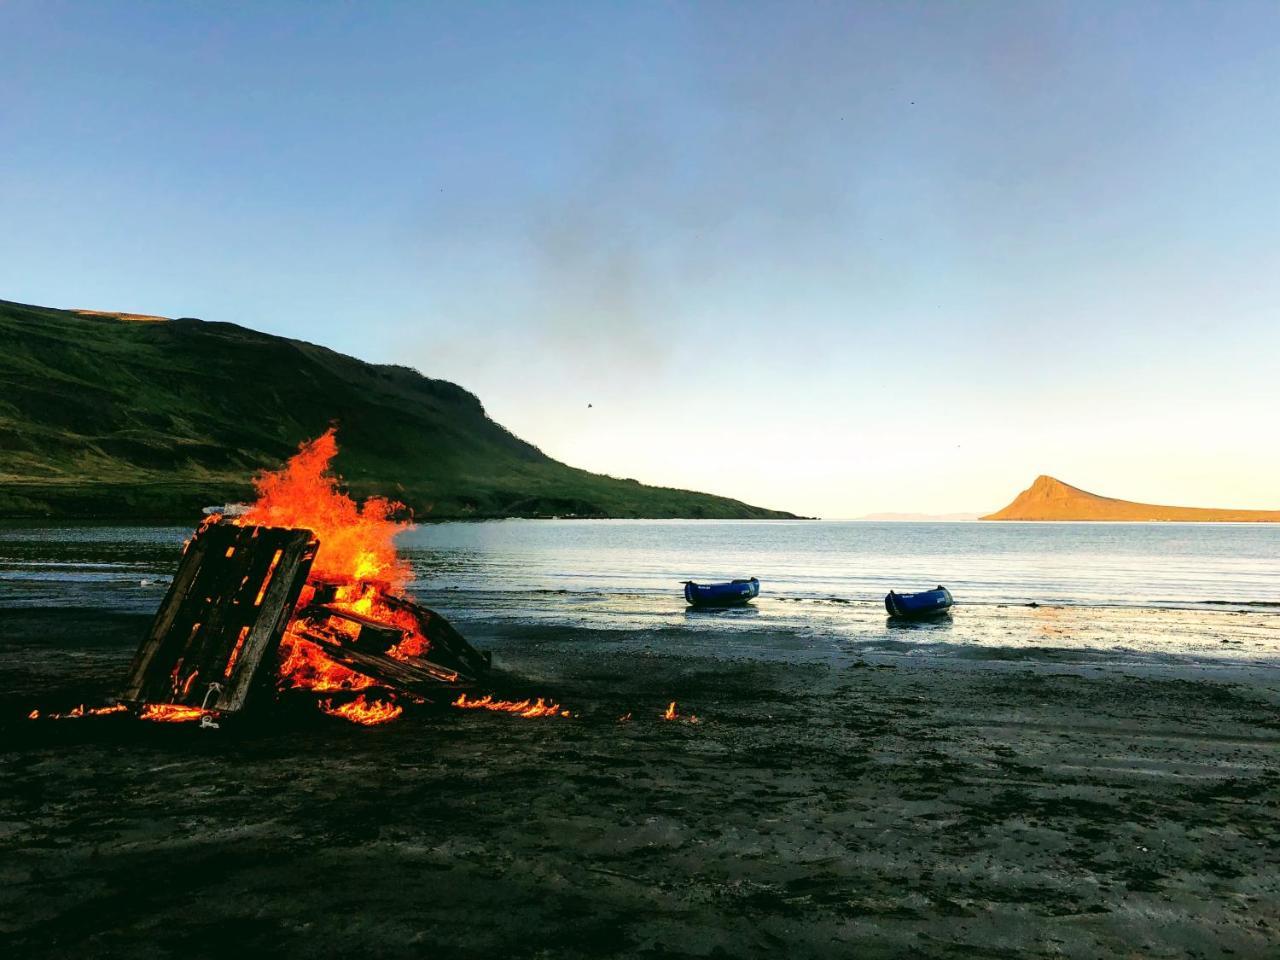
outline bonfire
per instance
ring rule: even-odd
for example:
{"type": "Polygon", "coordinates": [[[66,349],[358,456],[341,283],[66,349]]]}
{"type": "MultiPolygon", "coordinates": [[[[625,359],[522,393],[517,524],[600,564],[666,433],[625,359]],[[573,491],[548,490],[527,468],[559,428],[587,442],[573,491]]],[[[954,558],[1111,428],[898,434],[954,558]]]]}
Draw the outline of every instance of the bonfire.
{"type": "Polygon", "coordinates": [[[200,722],[207,727],[264,701],[300,696],[310,697],[319,711],[360,724],[381,724],[402,716],[406,705],[436,702],[530,716],[568,716],[561,706],[544,700],[506,701],[467,694],[489,670],[489,657],[473,648],[443,617],[413,600],[407,593],[412,574],[409,562],[396,551],[395,538],[413,525],[404,505],[376,496],[358,503],[345,492],[331,466],[338,449],[333,428],[306,444],[281,469],[260,475],[255,481],[257,500],[236,516],[211,514],[187,543],[172,584],[135,659],[116,712],[129,708],[145,719],[200,722]]]}
{"type": "MultiPolygon", "coordinates": [[[[127,713],[144,720],[218,727],[227,717],[283,699],[308,699],[319,712],[370,727],[396,720],[414,705],[433,703],[528,718],[577,716],[548,698],[505,699],[475,691],[490,669],[490,656],[475,649],[446,619],[408,596],[413,570],[395,546],[396,537],[414,525],[404,505],[375,495],[358,504],[345,492],[332,464],[338,450],[334,428],[302,446],[279,470],[262,473],[255,479],[256,501],[238,512],[211,513],[186,543],[170,588],[134,658],[123,692],[112,704],[47,713],[32,709],[28,719],[76,719],[127,713]]],[[[681,713],[673,700],[660,719],[697,724],[698,716],[681,713]]],[[[630,723],[629,711],[618,722],[630,723]]]]}

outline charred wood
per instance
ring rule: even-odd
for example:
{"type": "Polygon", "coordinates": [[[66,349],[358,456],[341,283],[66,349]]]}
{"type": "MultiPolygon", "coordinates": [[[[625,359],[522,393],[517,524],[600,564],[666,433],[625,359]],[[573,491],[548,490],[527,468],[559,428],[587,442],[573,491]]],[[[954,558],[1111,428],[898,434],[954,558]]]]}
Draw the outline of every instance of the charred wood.
{"type": "Polygon", "coordinates": [[[187,545],[173,581],[133,662],[120,699],[135,703],[173,704],[234,712],[243,708],[255,691],[269,685],[271,669],[260,671],[264,663],[273,668],[279,642],[315,556],[317,544],[309,530],[216,524],[201,529],[187,545]]]}

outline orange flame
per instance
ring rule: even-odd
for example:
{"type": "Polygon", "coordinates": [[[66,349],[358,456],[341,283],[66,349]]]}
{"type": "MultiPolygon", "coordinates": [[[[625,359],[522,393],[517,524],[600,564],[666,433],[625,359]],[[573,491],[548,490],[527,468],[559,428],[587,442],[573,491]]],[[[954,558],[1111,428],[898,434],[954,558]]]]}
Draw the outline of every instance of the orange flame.
{"type": "Polygon", "coordinates": [[[28,719],[33,720],[44,718],[49,720],[80,718],[88,716],[94,716],[107,715],[127,711],[126,705],[118,703],[102,707],[88,708],[82,704],[64,713],[50,713],[42,715],[38,709],[33,709],[28,715],[28,719]]]}
{"type": "MultiPolygon", "coordinates": [[[[198,707],[161,703],[144,705],[139,714],[141,719],[159,722],[183,722],[196,721],[209,712],[198,707]]],[[[122,702],[108,706],[89,708],[82,704],[70,711],[63,713],[51,713],[42,715],[39,710],[32,710],[28,715],[28,719],[64,719],[106,715],[124,712],[129,708],[122,702]]]]}
{"type": "MultiPolygon", "coordinates": [[[[391,606],[386,599],[402,593],[412,574],[409,563],[398,556],[394,543],[396,535],[412,527],[412,522],[395,518],[405,507],[386,498],[372,497],[360,505],[340,489],[341,479],[330,470],[338,449],[334,427],[303,445],[280,470],[262,473],[254,480],[259,499],[244,513],[232,521],[239,525],[271,525],[310,529],[321,543],[298,607],[310,603],[318,588],[333,589],[327,605],[400,630],[404,638],[386,652],[398,659],[424,656],[431,646],[412,613],[391,606]]],[[[279,686],[323,692],[364,690],[374,685],[372,679],[331,659],[320,646],[306,639],[302,625],[294,621],[281,640],[279,686]]],[[[335,618],[327,629],[333,642],[341,644],[355,637],[359,627],[335,618]]]]}
{"type": "Polygon", "coordinates": [[[301,625],[295,620],[282,636],[279,681],[282,687],[311,690],[319,692],[363,690],[373,685],[373,680],[334,661],[326,655],[320,647],[300,635],[301,625]]]}
{"type": "Polygon", "coordinates": [[[543,698],[510,701],[496,700],[490,694],[480,698],[468,698],[464,692],[451,704],[461,709],[479,709],[508,713],[527,718],[545,717],[550,716],[571,717],[573,713],[553,701],[547,701],[543,698]]]}
{"type": "Polygon", "coordinates": [[[699,722],[699,718],[695,715],[691,714],[681,715],[677,709],[677,703],[673,700],[669,704],[666,710],[662,715],[662,719],[668,721],[682,720],[688,723],[695,724],[699,722]]]}
{"type": "Polygon", "coordinates": [[[140,714],[141,719],[157,722],[175,723],[197,721],[208,712],[199,707],[162,703],[144,705],[140,714]]]}
{"type": "Polygon", "coordinates": [[[357,724],[369,726],[385,723],[395,719],[403,713],[403,707],[392,702],[379,700],[366,700],[363,694],[355,699],[335,707],[331,700],[320,701],[317,705],[322,712],[333,716],[337,716],[357,724]]]}
{"type": "Polygon", "coordinates": [[[412,576],[408,563],[397,556],[393,540],[397,534],[412,527],[411,521],[394,519],[404,506],[376,495],[359,504],[339,489],[339,478],[329,470],[337,451],[335,428],[330,428],[323,435],[301,445],[298,453],[279,470],[261,473],[254,482],[259,497],[246,513],[233,520],[239,525],[264,525],[312,529],[322,544],[311,572],[318,579],[341,582],[358,581],[379,581],[394,590],[402,590],[412,576]]]}

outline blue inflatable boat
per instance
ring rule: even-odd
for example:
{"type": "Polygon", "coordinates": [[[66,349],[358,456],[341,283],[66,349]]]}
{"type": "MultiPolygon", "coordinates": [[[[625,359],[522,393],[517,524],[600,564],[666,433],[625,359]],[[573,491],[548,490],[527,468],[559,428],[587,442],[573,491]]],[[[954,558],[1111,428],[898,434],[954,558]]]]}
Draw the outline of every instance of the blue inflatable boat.
{"type": "Polygon", "coordinates": [[[929,616],[944,613],[952,607],[954,602],[951,593],[940,584],[936,589],[912,594],[900,594],[891,590],[885,598],[885,606],[889,616],[901,618],[929,616]]]}
{"type": "Polygon", "coordinates": [[[684,593],[686,601],[693,606],[708,606],[721,607],[745,604],[758,596],[760,587],[759,579],[753,577],[749,579],[736,579],[728,583],[706,584],[699,584],[693,581],[684,581],[684,593]]]}

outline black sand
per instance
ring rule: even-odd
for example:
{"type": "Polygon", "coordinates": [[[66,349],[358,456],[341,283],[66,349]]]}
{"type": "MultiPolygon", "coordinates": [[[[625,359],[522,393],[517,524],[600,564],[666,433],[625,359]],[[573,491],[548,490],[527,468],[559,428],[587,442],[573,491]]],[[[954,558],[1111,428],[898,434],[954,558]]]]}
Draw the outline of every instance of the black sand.
{"type": "Polygon", "coordinates": [[[420,711],[370,730],[307,712],[215,732],[142,724],[122,718],[31,723],[24,712],[101,698],[118,684],[146,618],[89,611],[0,610],[0,946],[7,957],[224,957],[269,951],[300,957],[663,957],[1269,957],[1280,950],[1280,672],[1261,666],[1121,662],[1082,655],[954,658],[857,651],[819,662],[780,662],[775,656],[722,658],[713,629],[691,637],[535,627],[472,627],[473,638],[494,650],[509,692],[554,696],[578,712],[576,719],[530,720],[452,710],[420,711]],[[658,719],[670,698],[702,719],[696,724],[658,719]]]}

